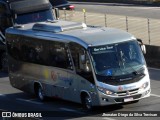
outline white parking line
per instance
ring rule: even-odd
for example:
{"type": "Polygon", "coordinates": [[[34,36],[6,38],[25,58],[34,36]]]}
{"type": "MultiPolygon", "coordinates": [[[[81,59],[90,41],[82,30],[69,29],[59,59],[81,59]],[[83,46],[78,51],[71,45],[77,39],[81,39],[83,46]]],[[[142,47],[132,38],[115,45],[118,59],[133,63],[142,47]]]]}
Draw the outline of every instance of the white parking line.
{"type": "Polygon", "coordinates": [[[67,108],[60,108],[61,110],[71,112],[79,113],[80,114],[85,114],[82,112],[80,112],[76,110],[67,108]]]}
{"type": "Polygon", "coordinates": [[[150,95],[156,97],[160,98],[160,95],[152,94],[150,95]]]}
{"type": "Polygon", "coordinates": [[[42,104],[44,103],[33,101],[24,99],[18,98],[17,99],[17,100],[22,101],[28,102],[36,104],[42,104]]]}

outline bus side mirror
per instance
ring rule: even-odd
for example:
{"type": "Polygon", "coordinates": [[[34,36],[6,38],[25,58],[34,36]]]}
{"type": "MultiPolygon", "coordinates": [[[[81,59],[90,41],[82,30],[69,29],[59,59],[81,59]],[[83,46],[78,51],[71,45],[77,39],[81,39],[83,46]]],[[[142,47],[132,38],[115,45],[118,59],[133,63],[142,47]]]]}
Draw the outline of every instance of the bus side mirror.
{"type": "Polygon", "coordinates": [[[140,46],[143,53],[144,54],[146,54],[146,49],[145,45],[144,45],[142,40],[138,38],[137,39],[137,40],[140,46]]]}
{"type": "Polygon", "coordinates": [[[13,13],[12,16],[13,19],[17,19],[17,14],[13,13]]]}
{"type": "Polygon", "coordinates": [[[141,47],[143,54],[146,54],[146,48],[144,44],[142,45],[141,46],[141,47]]]}
{"type": "Polygon", "coordinates": [[[86,60],[85,65],[85,70],[86,72],[90,72],[91,71],[91,67],[89,61],[90,60],[86,60]]]}
{"type": "Polygon", "coordinates": [[[60,16],[59,11],[59,9],[58,8],[54,8],[55,12],[55,16],[57,20],[58,20],[60,16]]]}
{"type": "Polygon", "coordinates": [[[85,72],[90,72],[91,70],[91,66],[89,61],[86,57],[86,54],[82,54],[80,55],[80,59],[81,65],[84,67],[82,67],[85,72]]]}
{"type": "Polygon", "coordinates": [[[80,59],[82,64],[85,64],[86,62],[85,53],[84,55],[80,55],[80,59]]]}

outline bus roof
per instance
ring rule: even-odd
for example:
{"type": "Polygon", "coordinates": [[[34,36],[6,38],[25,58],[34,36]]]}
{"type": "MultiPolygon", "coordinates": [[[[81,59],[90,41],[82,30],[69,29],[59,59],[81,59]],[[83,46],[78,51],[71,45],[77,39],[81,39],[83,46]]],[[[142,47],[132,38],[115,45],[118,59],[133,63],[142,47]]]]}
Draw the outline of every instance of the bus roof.
{"type": "Polygon", "coordinates": [[[83,47],[88,48],[88,46],[95,46],[114,43],[123,42],[136,39],[133,35],[129,33],[122,30],[117,29],[113,28],[99,27],[87,27],[83,24],[81,24],[81,25],[75,22],[59,21],[55,21],[57,22],[43,22],[36,24],[31,23],[20,27],[14,27],[7,30],[7,33],[16,34],[22,34],[26,36],[37,37],[46,39],[62,41],[69,42],[75,42],[81,44],[83,47]]]}

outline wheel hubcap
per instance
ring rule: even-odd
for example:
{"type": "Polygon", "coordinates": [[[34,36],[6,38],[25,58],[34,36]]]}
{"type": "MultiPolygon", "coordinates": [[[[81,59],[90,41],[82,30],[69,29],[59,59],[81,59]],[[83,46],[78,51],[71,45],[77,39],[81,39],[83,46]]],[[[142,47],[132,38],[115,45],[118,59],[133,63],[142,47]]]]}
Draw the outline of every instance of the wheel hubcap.
{"type": "Polygon", "coordinates": [[[39,90],[38,94],[40,99],[43,100],[44,98],[44,94],[42,88],[39,88],[39,90]]]}
{"type": "Polygon", "coordinates": [[[87,109],[91,109],[91,101],[90,97],[86,97],[85,101],[86,107],[87,109]]]}

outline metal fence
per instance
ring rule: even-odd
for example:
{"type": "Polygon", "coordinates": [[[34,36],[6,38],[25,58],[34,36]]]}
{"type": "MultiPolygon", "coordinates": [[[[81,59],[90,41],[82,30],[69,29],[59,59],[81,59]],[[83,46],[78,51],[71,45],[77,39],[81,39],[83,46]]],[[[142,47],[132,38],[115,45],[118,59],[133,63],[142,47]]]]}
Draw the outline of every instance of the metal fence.
{"type": "Polygon", "coordinates": [[[160,46],[160,20],[147,18],[132,17],[126,16],[115,15],[107,14],[91,13],[85,12],[85,10],[81,12],[82,11],[73,11],[61,10],[60,13],[60,19],[66,20],[68,21],[83,22],[87,24],[87,25],[102,26],[108,27],[112,27],[124,30],[136,36],[134,37],[141,38],[144,42],[145,44],[149,45],[160,46]]]}

